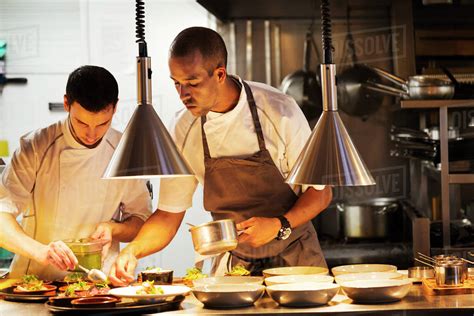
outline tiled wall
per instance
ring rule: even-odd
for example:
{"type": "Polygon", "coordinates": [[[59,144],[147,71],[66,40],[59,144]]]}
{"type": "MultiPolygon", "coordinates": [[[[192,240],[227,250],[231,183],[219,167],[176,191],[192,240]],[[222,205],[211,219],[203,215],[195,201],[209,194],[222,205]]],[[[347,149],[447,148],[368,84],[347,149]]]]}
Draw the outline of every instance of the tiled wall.
{"type": "MultiPolygon", "coordinates": [[[[123,130],[133,112],[136,105],[136,64],[137,46],[135,42],[135,0],[65,0],[47,1],[25,0],[1,0],[0,5],[0,39],[7,39],[7,77],[26,77],[29,82],[25,85],[6,85],[0,97],[0,139],[8,140],[10,147],[10,155],[18,146],[20,136],[32,130],[46,126],[65,117],[65,112],[49,112],[48,102],[62,102],[67,77],[70,72],[81,65],[88,64],[100,65],[110,70],[118,80],[120,91],[118,109],[113,122],[113,128],[123,130]]],[[[214,27],[215,22],[202,7],[192,0],[148,0],[146,4],[146,38],[148,45],[148,52],[152,59],[153,81],[153,103],[163,122],[167,125],[175,111],[182,106],[169,77],[167,62],[168,47],[175,35],[185,27],[196,25],[214,27]]],[[[191,239],[187,228],[183,225],[173,242],[162,252],[141,260],[140,267],[154,265],[174,269],[177,276],[183,275],[186,268],[193,265],[194,256],[191,239]]],[[[187,212],[184,222],[201,223],[210,219],[202,210],[202,189],[197,190],[194,207],[187,212]]],[[[155,205],[160,183],[154,180],[155,205]]]]}

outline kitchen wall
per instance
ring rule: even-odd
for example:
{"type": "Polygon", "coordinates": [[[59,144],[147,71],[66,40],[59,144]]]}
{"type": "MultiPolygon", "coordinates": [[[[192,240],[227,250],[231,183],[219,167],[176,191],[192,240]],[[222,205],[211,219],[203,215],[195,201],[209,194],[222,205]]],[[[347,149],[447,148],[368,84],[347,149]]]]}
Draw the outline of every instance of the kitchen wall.
{"type": "MultiPolygon", "coordinates": [[[[27,85],[6,85],[0,97],[0,139],[8,140],[11,154],[18,146],[20,136],[35,129],[46,126],[66,117],[65,112],[52,112],[48,110],[48,102],[62,102],[68,75],[74,69],[85,64],[93,64],[105,67],[114,74],[119,84],[120,91],[118,108],[113,123],[114,128],[123,131],[136,106],[136,64],[137,46],[135,42],[135,1],[127,0],[58,0],[54,1],[18,0],[1,0],[0,5],[0,38],[7,41],[6,77],[27,77],[27,85]]],[[[155,108],[166,126],[174,114],[182,105],[169,78],[167,63],[167,50],[173,38],[183,28],[194,25],[215,27],[215,21],[202,7],[192,0],[155,0],[146,2],[146,37],[149,55],[152,59],[153,81],[153,100],[155,108]]],[[[184,275],[186,268],[193,265],[194,257],[191,238],[184,224],[174,240],[164,251],[141,260],[138,268],[153,265],[174,269],[177,276],[184,275]]],[[[193,209],[188,210],[184,222],[199,223],[207,221],[211,218],[203,211],[201,187],[195,194],[193,209]]],[[[159,190],[159,181],[154,179],[154,207],[159,190]]]]}

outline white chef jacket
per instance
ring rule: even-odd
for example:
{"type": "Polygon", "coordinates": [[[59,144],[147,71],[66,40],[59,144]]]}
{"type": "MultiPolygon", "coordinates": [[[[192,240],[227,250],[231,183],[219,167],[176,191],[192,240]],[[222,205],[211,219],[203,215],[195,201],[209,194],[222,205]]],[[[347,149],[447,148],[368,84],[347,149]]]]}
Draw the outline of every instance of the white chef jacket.
{"type": "MultiPolygon", "coordinates": [[[[120,204],[125,216],[136,216],[145,221],[151,213],[151,201],[144,180],[106,180],[101,178],[120,139],[122,133],[110,128],[98,146],[92,149],[87,148],[76,141],[71,133],[67,119],[23,136],[20,141],[20,148],[16,150],[10,163],[5,170],[0,181],[0,212],[11,212],[14,216],[23,215],[21,224],[26,234],[44,244],[57,240],[89,237],[95,230],[99,223],[111,221],[120,204]]],[[[23,257],[15,256],[11,269],[11,276],[16,277],[26,274],[35,274],[44,279],[58,279],[66,274],[52,266],[43,266],[33,260],[23,257]]],[[[119,250],[119,243],[114,241],[102,269],[107,273],[119,250]]]]}
{"type": "MultiPolygon", "coordinates": [[[[261,83],[246,81],[251,88],[257,107],[257,111],[262,128],[266,146],[276,166],[285,179],[289,173],[311,133],[311,130],[307,121],[294,99],[271,86],[261,83]]],[[[189,164],[196,177],[165,178],[161,180],[158,208],[170,212],[180,212],[192,206],[192,197],[198,183],[204,184],[204,174],[205,170],[200,118],[194,116],[184,108],[177,112],[170,129],[170,133],[175,141],[178,148],[189,164]]],[[[215,158],[224,157],[246,157],[260,150],[245,90],[242,88],[237,105],[230,111],[225,113],[209,112],[206,116],[207,120],[204,126],[211,157],[215,158]]],[[[301,188],[297,186],[291,188],[298,194],[301,188]]],[[[313,186],[320,191],[325,186],[313,186]]],[[[232,185],[232,179],[229,179],[229,185],[232,185]]],[[[241,82],[241,78],[235,77],[241,82]]]]}

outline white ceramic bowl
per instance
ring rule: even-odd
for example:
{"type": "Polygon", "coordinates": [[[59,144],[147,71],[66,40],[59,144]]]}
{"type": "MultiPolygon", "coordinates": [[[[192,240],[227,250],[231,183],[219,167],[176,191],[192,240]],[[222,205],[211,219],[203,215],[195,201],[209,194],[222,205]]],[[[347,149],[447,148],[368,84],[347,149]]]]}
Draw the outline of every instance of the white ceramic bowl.
{"type": "Polygon", "coordinates": [[[355,265],[350,265],[338,266],[331,269],[332,275],[337,276],[342,274],[357,273],[380,272],[397,272],[397,267],[392,265],[380,264],[353,264],[355,265]]]}
{"type": "Polygon", "coordinates": [[[329,270],[328,269],[323,267],[309,266],[296,266],[292,267],[283,267],[267,269],[262,271],[264,276],[267,277],[285,275],[300,275],[317,274],[321,274],[325,275],[328,274],[329,270]]]}
{"type": "Polygon", "coordinates": [[[341,285],[343,292],[354,301],[360,303],[379,303],[390,302],[400,300],[407,295],[412,285],[412,281],[405,279],[390,279],[386,280],[362,280],[343,282],[341,285]]]}
{"type": "Polygon", "coordinates": [[[281,305],[286,306],[314,306],[327,304],[337,293],[339,289],[339,285],[331,283],[289,283],[287,284],[279,284],[268,286],[266,290],[271,298],[281,305]]]}
{"type": "Polygon", "coordinates": [[[216,277],[210,277],[193,280],[193,286],[202,286],[216,284],[234,284],[238,285],[245,284],[254,284],[259,285],[263,284],[264,278],[257,276],[220,276],[216,277]]]}
{"type": "Polygon", "coordinates": [[[208,308],[228,308],[248,306],[252,305],[264,294],[265,286],[253,284],[212,284],[210,285],[198,286],[193,289],[194,296],[208,308]]]}
{"type": "Polygon", "coordinates": [[[335,279],[336,283],[340,284],[343,282],[362,280],[374,280],[397,279],[402,279],[403,275],[397,272],[371,272],[367,273],[357,273],[341,274],[335,277],[335,279]]]}
{"type": "Polygon", "coordinates": [[[269,286],[277,284],[300,283],[304,283],[308,282],[315,283],[333,283],[334,278],[331,276],[319,274],[309,275],[291,275],[275,276],[269,277],[265,279],[265,285],[269,286]]]}

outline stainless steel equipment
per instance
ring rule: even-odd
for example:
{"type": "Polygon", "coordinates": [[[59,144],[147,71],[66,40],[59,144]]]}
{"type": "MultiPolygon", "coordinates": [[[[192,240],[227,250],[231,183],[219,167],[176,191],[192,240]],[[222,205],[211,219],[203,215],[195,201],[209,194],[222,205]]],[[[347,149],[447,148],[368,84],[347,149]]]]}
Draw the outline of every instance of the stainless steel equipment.
{"type": "Polygon", "coordinates": [[[365,87],[371,90],[408,99],[449,99],[453,97],[454,93],[454,85],[447,80],[423,76],[424,75],[412,76],[409,77],[408,81],[387,72],[386,71],[376,67],[369,67],[382,77],[397,85],[398,88],[389,86],[375,82],[369,81],[364,84],[365,87]]]}
{"type": "Polygon", "coordinates": [[[468,273],[467,264],[466,260],[464,260],[455,256],[445,255],[436,256],[432,258],[421,253],[418,253],[421,259],[415,257],[415,260],[431,267],[434,268],[435,274],[436,284],[441,287],[446,286],[461,286],[468,277],[468,273]],[[426,261],[430,261],[432,263],[427,263],[426,261]]]}
{"type": "Polygon", "coordinates": [[[238,243],[237,238],[238,234],[237,233],[235,222],[229,219],[213,221],[189,228],[190,230],[195,251],[202,255],[213,255],[229,251],[235,249],[238,243]]]}
{"type": "Polygon", "coordinates": [[[344,233],[347,238],[384,238],[388,236],[388,213],[398,209],[398,205],[394,199],[386,198],[379,198],[356,204],[338,204],[337,207],[343,213],[344,233]]]}

